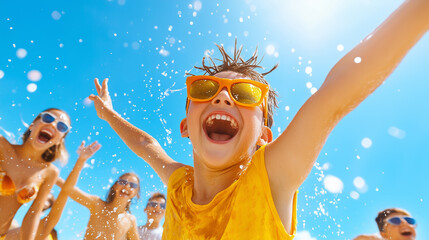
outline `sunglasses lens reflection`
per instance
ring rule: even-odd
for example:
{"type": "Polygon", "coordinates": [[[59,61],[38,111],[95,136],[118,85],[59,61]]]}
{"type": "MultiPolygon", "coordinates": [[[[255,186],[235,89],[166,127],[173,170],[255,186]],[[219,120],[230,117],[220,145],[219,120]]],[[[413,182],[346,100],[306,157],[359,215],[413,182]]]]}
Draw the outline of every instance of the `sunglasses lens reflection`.
{"type": "Polygon", "coordinates": [[[414,218],[408,217],[404,217],[404,221],[405,219],[407,223],[411,225],[415,225],[416,224],[416,220],[414,218]]]}
{"type": "Polygon", "coordinates": [[[208,99],[215,95],[218,90],[220,84],[216,82],[211,80],[197,80],[191,84],[189,91],[192,98],[204,100],[204,99],[208,99]]]}
{"type": "Polygon", "coordinates": [[[57,127],[57,128],[59,131],[64,133],[65,132],[68,130],[68,126],[64,123],[62,122],[58,122],[57,127]]]}
{"type": "Polygon", "coordinates": [[[262,95],[262,90],[258,87],[252,84],[248,83],[238,83],[231,86],[231,93],[234,99],[239,102],[245,104],[254,104],[258,103],[261,99],[262,95]]]}
{"type": "Polygon", "coordinates": [[[394,217],[392,218],[391,218],[387,221],[390,223],[394,225],[399,225],[401,223],[401,219],[398,217],[394,217]]]}
{"type": "Polygon", "coordinates": [[[47,113],[44,113],[42,116],[42,121],[46,123],[51,123],[55,121],[55,117],[47,113]]]}

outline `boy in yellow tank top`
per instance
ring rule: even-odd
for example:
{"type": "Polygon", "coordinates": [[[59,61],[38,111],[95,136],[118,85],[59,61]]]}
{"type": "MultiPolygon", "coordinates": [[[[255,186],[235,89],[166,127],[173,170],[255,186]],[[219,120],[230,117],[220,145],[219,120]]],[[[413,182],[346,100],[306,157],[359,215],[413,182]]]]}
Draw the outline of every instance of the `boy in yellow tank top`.
{"type": "Polygon", "coordinates": [[[203,71],[205,75],[187,77],[187,93],[186,118],[181,121],[180,128],[183,137],[188,137],[192,141],[194,166],[186,166],[170,158],[153,137],[129,123],[113,110],[106,79],[100,84],[95,80],[98,96],[91,95],[98,115],[102,119],[107,121],[129,147],[155,170],[163,182],[168,185],[167,202],[163,239],[292,239],[296,231],[296,204],[297,190],[309,173],[330,132],[340,120],[358,105],[388,77],[409,50],[429,29],[429,0],[407,0],[380,26],[339,61],[329,73],[320,89],[305,102],[285,131],[274,141],[270,128],[273,122],[273,110],[276,106],[275,93],[264,78],[267,73],[260,74],[256,71],[259,61],[256,53],[246,61],[241,58],[241,49],[236,48],[233,56],[227,55],[223,47],[219,46],[223,59],[220,65],[205,65],[196,68],[203,71]],[[363,60],[355,62],[356,56],[363,60]]]}

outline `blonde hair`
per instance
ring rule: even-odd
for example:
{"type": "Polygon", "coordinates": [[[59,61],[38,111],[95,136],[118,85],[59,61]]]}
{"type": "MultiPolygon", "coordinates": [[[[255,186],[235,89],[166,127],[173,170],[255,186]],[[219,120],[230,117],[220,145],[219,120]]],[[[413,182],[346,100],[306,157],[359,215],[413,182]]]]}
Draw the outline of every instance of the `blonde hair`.
{"type": "MultiPolygon", "coordinates": [[[[60,141],[60,143],[56,145],[54,145],[47,149],[42,155],[41,158],[47,162],[52,162],[58,159],[62,165],[64,165],[68,162],[69,155],[65,147],[65,137],[67,136],[68,132],[67,132],[60,141]]],[[[54,111],[54,110],[59,111],[63,113],[70,119],[69,115],[64,111],[60,109],[54,108],[50,108],[43,111],[36,116],[32,123],[33,123],[41,118],[41,113],[45,112],[54,111]]],[[[31,133],[31,131],[29,127],[24,133],[22,138],[24,143],[27,141],[31,133]]]]}

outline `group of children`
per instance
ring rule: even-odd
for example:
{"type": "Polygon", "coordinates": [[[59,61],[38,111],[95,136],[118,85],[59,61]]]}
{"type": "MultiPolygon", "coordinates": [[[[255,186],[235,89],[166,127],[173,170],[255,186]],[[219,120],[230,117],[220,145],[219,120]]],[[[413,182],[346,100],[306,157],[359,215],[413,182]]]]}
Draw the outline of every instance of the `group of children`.
{"type": "Polygon", "coordinates": [[[140,181],[137,175],[133,173],[125,173],[112,185],[105,200],[93,195],[88,194],[75,187],[80,173],[86,161],[102,147],[96,142],[86,146],[83,141],[78,150],[79,156],[71,172],[65,181],[58,177],[58,170],[51,162],[56,159],[67,160],[67,152],[64,147],[65,138],[70,128],[70,118],[64,111],[52,108],[44,111],[37,116],[23,136],[23,143],[19,145],[12,145],[5,138],[0,137],[0,227],[1,234],[0,239],[57,239],[57,235],[54,229],[60,218],[68,197],[89,209],[90,217],[84,239],[124,239],[139,239],[139,235],[147,237],[141,239],[161,239],[160,222],[164,215],[166,206],[166,197],[160,193],[154,194],[149,200],[145,209],[148,216],[148,223],[138,228],[135,217],[131,214],[130,209],[131,200],[135,197],[139,197],[140,181]],[[22,223],[21,227],[12,227],[13,219],[18,210],[23,204],[34,200],[22,223]],[[62,188],[55,202],[52,198],[50,191],[55,183],[62,188]],[[51,210],[45,218],[40,219],[41,212],[51,207],[51,210]]]}
{"type": "MultiPolygon", "coordinates": [[[[329,134],[341,119],[356,107],[386,79],[410,49],[429,29],[429,0],[407,0],[380,26],[339,61],[329,73],[320,89],[305,102],[284,132],[275,141],[270,128],[273,124],[273,111],[277,105],[276,94],[265,79],[265,75],[273,70],[261,74],[254,69],[260,68],[257,53],[245,61],[241,56],[241,48],[236,47],[232,56],[228,55],[222,45],[218,46],[223,59],[219,66],[212,59],[210,64],[197,67],[204,74],[189,76],[186,80],[187,91],[186,116],[180,123],[181,136],[190,138],[193,148],[193,168],[171,159],[152,136],[123,119],[113,108],[106,78],[101,85],[96,78],[95,85],[98,94],[89,97],[94,103],[98,116],[109,124],[130,149],[149,164],[167,186],[167,206],[164,225],[163,239],[293,239],[296,232],[298,189],[308,175],[329,134]],[[362,58],[361,62],[354,62],[355,57],[362,58]]],[[[56,159],[66,159],[64,140],[70,128],[70,119],[65,112],[57,109],[48,109],[37,116],[25,134],[21,145],[12,145],[0,136],[0,239],[46,239],[60,217],[54,210],[63,208],[68,196],[89,209],[91,214],[84,239],[137,239],[136,219],[129,211],[130,200],[137,195],[140,186],[138,177],[131,173],[123,174],[110,190],[106,201],[81,191],[74,186],[85,161],[101,148],[99,144],[81,145],[79,159],[66,181],[58,181],[58,169],[50,163],[56,159]],[[40,220],[40,213],[52,187],[56,183],[63,187],[50,213],[45,219],[40,220]],[[16,212],[22,204],[35,199],[24,219],[20,229],[11,234],[8,229],[16,212]]],[[[394,220],[385,219],[383,224],[390,224],[394,220]]]]}

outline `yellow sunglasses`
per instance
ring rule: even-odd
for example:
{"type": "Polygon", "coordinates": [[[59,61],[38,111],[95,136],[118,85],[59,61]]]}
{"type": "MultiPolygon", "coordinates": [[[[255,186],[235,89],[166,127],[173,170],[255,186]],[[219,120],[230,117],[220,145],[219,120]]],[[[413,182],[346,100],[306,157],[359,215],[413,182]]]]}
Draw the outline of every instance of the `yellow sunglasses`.
{"type": "Polygon", "coordinates": [[[265,126],[267,126],[267,95],[269,88],[269,86],[263,83],[247,79],[234,79],[220,78],[213,76],[200,75],[196,76],[191,76],[186,79],[187,91],[187,98],[186,113],[188,110],[190,100],[197,102],[206,102],[212,100],[226,86],[231,99],[238,105],[248,107],[253,107],[261,105],[263,102],[264,112],[265,126]]]}

